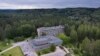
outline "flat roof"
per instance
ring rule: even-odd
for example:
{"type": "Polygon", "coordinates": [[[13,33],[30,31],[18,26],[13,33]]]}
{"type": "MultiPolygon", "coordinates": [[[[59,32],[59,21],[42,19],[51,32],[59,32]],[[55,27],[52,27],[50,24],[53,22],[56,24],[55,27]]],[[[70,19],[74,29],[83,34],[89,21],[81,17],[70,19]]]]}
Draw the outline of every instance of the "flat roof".
{"type": "Polygon", "coordinates": [[[40,38],[34,39],[34,41],[39,42],[44,41],[48,41],[48,38],[42,37],[44,38],[40,38]]]}
{"type": "Polygon", "coordinates": [[[37,38],[32,40],[29,42],[37,45],[48,43],[51,42],[59,42],[63,41],[58,38],[54,36],[46,35],[48,36],[43,36],[35,37],[37,38]]]}
{"type": "Polygon", "coordinates": [[[59,26],[47,27],[41,27],[36,30],[44,30],[55,29],[64,28],[64,26],[60,25],[59,26]]]}

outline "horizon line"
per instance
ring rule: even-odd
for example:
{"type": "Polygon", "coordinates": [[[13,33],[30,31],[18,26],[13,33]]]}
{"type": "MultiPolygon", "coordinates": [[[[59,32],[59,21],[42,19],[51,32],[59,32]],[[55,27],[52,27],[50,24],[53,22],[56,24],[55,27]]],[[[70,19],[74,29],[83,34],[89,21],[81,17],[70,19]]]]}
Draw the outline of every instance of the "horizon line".
{"type": "Polygon", "coordinates": [[[0,8],[0,10],[21,10],[34,9],[61,9],[74,8],[100,8],[100,7],[65,7],[63,8],[0,8]]]}

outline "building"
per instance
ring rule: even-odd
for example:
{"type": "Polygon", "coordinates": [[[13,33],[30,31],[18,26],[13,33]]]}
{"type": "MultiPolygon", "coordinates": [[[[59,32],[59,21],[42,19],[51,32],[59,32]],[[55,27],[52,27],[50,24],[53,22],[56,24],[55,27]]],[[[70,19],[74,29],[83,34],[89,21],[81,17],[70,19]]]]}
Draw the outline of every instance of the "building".
{"type": "MultiPolygon", "coordinates": [[[[39,36],[34,38],[36,39],[32,39],[30,38],[22,42],[16,44],[19,46],[20,46],[23,52],[24,56],[37,56],[37,53],[35,52],[48,48],[52,46],[50,45],[60,46],[62,46],[60,45],[64,42],[63,41],[55,36],[59,35],[57,34],[64,33],[63,31],[64,27],[62,26],[56,26],[52,27],[45,27],[39,28],[37,29],[38,35],[39,36]]],[[[57,47],[57,53],[59,53],[57,56],[59,55],[61,56],[63,55],[60,55],[61,52],[62,51],[58,52],[59,50],[57,47]]],[[[64,54],[66,54],[65,51],[64,54]]]]}
{"type": "Polygon", "coordinates": [[[52,36],[41,36],[37,38],[29,41],[29,43],[35,51],[41,50],[47,48],[49,48],[52,44],[56,46],[60,46],[62,44],[62,40],[59,39],[59,38],[52,36]]]}
{"type": "Polygon", "coordinates": [[[59,26],[49,27],[42,27],[37,29],[38,36],[42,36],[46,35],[57,36],[59,34],[64,32],[64,26],[60,25],[59,26]]]}

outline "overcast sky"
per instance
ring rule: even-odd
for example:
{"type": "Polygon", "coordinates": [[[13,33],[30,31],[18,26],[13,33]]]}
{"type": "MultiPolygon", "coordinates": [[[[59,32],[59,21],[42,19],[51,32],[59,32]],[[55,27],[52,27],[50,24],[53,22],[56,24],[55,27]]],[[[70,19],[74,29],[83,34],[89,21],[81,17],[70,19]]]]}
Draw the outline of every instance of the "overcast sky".
{"type": "Polygon", "coordinates": [[[100,0],[0,0],[0,9],[29,9],[42,8],[61,8],[74,7],[96,7],[94,8],[100,7],[100,0]]]}

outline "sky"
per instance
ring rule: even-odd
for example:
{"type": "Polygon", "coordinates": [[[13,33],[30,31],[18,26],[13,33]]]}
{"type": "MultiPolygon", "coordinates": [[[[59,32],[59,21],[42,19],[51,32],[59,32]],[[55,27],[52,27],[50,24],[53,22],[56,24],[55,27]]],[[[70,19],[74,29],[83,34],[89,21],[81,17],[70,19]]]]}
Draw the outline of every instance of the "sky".
{"type": "Polygon", "coordinates": [[[75,7],[73,8],[78,7],[86,7],[95,8],[100,7],[100,0],[0,0],[0,9],[33,9],[46,8],[72,8],[75,7]]]}

